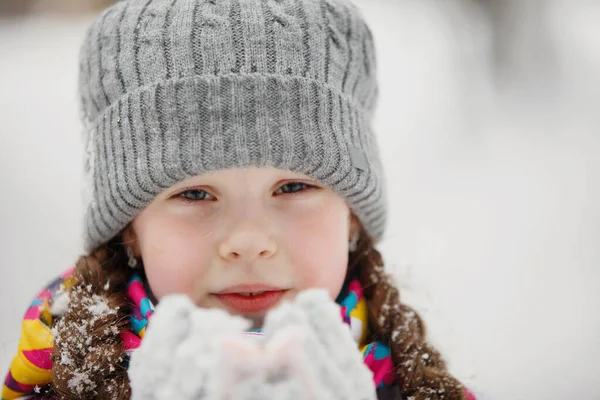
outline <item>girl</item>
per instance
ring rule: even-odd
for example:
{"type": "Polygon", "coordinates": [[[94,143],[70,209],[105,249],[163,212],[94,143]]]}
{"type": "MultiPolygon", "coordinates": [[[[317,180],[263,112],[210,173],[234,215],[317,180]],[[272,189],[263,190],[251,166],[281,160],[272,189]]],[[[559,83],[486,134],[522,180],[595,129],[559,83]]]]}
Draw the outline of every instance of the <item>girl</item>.
{"type": "Polygon", "coordinates": [[[34,395],[56,398],[127,398],[132,394],[128,373],[130,353],[140,347],[156,304],[172,295],[183,294],[201,309],[220,309],[249,319],[260,330],[269,310],[311,288],[322,288],[340,305],[340,321],[352,331],[380,399],[471,399],[471,395],[450,375],[440,354],[426,342],[424,323],[412,309],[402,303],[375,247],[383,236],[387,213],[383,170],[371,124],[377,96],[374,38],[359,11],[345,0],[127,0],[109,7],[91,24],[81,49],[79,90],[85,134],[86,166],[89,192],[85,216],[85,256],[37,295],[24,317],[22,339],[4,385],[2,400],[34,395]]]}

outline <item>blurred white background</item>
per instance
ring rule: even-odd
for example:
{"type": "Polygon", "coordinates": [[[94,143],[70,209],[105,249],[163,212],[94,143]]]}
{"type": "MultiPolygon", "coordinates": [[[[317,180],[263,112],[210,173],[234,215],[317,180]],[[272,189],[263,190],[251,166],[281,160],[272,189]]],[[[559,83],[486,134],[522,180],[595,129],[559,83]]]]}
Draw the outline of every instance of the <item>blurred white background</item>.
{"type": "MultiPolygon", "coordinates": [[[[431,341],[444,353],[452,373],[469,386],[481,400],[560,399],[599,400],[600,348],[600,252],[598,244],[600,237],[600,112],[600,2],[591,0],[356,0],[371,24],[378,47],[381,94],[376,123],[389,186],[390,219],[382,250],[389,269],[397,276],[403,300],[417,309],[426,321],[431,341]]],[[[73,263],[82,250],[81,203],[82,155],[76,93],[78,49],[92,14],[37,9],[30,13],[0,17],[0,295],[0,374],[2,378],[17,347],[22,316],[33,295],[50,280],[73,263]]]]}

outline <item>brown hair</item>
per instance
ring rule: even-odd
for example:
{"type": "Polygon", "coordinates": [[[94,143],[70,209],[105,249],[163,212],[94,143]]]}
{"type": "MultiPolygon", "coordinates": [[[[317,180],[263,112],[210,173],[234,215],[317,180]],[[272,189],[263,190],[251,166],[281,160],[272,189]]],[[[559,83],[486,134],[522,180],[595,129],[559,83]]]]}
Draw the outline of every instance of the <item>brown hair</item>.
{"type": "Polygon", "coordinates": [[[367,232],[361,226],[361,233],[357,248],[350,256],[348,274],[357,273],[368,305],[369,329],[373,339],[381,340],[389,346],[400,390],[406,400],[464,400],[463,385],[448,372],[446,364],[439,352],[426,341],[426,328],[421,318],[415,310],[400,301],[400,296],[391,276],[385,272],[382,256],[375,247],[367,232]]]}
{"type": "Polygon", "coordinates": [[[115,239],[88,255],[80,257],[76,263],[74,274],[77,283],[69,288],[68,292],[70,300],[67,311],[59,317],[53,327],[55,341],[52,358],[53,362],[53,373],[51,389],[52,398],[61,399],[128,399],[131,393],[124,358],[123,344],[119,335],[120,330],[129,326],[129,315],[130,307],[125,287],[133,271],[127,267],[127,256],[123,244],[115,239]]]}
{"type": "MultiPolygon", "coordinates": [[[[78,399],[83,397],[91,399],[126,399],[131,397],[127,369],[124,363],[124,350],[118,332],[129,324],[128,318],[130,307],[126,294],[126,284],[132,272],[128,267],[125,248],[120,236],[89,255],[81,257],[76,263],[75,274],[78,284],[70,288],[70,303],[66,314],[59,319],[54,328],[55,340],[52,390],[58,399],[78,399]],[[99,298],[104,299],[110,311],[99,315],[90,311],[99,298]]],[[[396,370],[398,384],[403,397],[410,400],[464,400],[462,385],[448,373],[446,365],[439,352],[426,342],[426,331],[422,320],[414,310],[400,302],[399,293],[390,276],[385,273],[382,258],[363,227],[356,250],[350,254],[348,274],[357,273],[368,302],[370,336],[389,345],[396,370]]]]}

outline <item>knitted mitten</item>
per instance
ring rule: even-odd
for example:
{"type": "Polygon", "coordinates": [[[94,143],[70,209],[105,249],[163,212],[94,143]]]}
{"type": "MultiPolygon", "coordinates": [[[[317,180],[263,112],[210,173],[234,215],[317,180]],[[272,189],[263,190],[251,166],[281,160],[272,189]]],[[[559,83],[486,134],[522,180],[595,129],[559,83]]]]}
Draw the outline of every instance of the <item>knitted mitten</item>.
{"type": "Polygon", "coordinates": [[[299,293],[293,303],[286,302],[270,312],[266,317],[264,329],[267,346],[287,338],[288,351],[278,356],[287,360],[281,364],[287,365],[288,374],[301,381],[305,392],[305,398],[324,400],[373,400],[377,398],[372,372],[364,363],[350,330],[340,317],[339,305],[332,301],[325,290],[313,289],[299,293]],[[290,345],[293,340],[294,345],[290,345]]]}
{"type": "Polygon", "coordinates": [[[313,399],[318,400],[375,400],[376,396],[372,373],[364,363],[348,328],[340,318],[339,306],[329,299],[326,291],[316,289],[300,293],[293,303],[285,302],[267,314],[262,337],[242,334],[251,326],[250,322],[241,317],[231,316],[222,310],[197,308],[185,295],[166,296],[159,304],[140,347],[132,354],[129,372],[133,400],[148,399],[177,398],[183,400],[219,399],[246,400],[272,399],[281,400],[313,399]]]}
{"type": "Polygon", "coordinates": [[[250,322],[240,317],[231,316],[223,310],[197,308],[186,295],[172,295],[164,298],[158,305],[140,347],[132,353],[128,372],[132,393],[131,400],[176,398],[181,400],[190,399],[222,399],[219,387],[224,371],[218,366],[222,363],[223,347],[229,343],[252,340],[240,334],[250,327],[250,322]]]}

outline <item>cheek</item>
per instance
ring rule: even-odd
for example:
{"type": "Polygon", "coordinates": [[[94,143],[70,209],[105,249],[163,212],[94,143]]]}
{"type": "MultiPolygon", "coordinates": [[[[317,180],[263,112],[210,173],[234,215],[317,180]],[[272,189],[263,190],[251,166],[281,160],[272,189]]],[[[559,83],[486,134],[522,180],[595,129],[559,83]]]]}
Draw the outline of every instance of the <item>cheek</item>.
{"type": "Polygon", "coordinates": [[[309,288],[323,288],[327,289],[332,299],[336,298],[340,291],[345,278],[348,264],[347,244],[349,227],[347,214],[338,209],[331,209],[306,218],[294,228],[289,229],[290,234],[289,243],[293,243],[289,248],[292,255],[299,290],[305,290],[309,288]]]}
{"type": "Polygon", "coordinates": [[[169,294],[186,294],[192,297],[195,291],[195,283],[201,280],[206,271],[209,264],[208,257],[208,241],[199,238],[197,228],[192,231],[183,224],[179,223],[174,224],[159,220],[153,221],[152,225],[139,230],[138,240],[143,257],[144,268],[152,291],[158,300],[169,294]]]}

